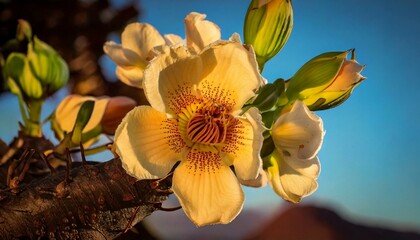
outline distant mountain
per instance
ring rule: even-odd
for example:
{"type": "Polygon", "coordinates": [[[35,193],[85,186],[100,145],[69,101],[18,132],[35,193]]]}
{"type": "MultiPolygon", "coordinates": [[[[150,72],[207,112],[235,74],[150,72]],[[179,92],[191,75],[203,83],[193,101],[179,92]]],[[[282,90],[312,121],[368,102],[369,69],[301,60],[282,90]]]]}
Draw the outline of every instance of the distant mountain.
{"type": "MultiPolygon", "coordinates": [[[[187,218],[182,210],[171,212],[155,212],[144,221],[146,228],[156,239],[169,240],[222,240],[226,239],[231,240],[337,240],[420,240],[420,233],[397,230],[385,227],[368,225],[350,221],[345,219],[333,210],[327,208],[304,204],[286,204],[281,204],[279,208],[273,207],[271,212],[263,211],[260,209],[249,209],[245,208],[232,223],[225,225],[217,225],[197,227],[187,218]]],[[[149,239],[142,235],[142,239],[149,239]]]]}
{"type": "Polygon", "coordinates": [[[350,222],[344,219],[335,212],[329,209],[306,205],[294,205],[294,206],[282,211],[274,217],[263,226],[244,238],[246,240],[273,240],[277,239],[286,240],[420,240],[420,234],[413,232],[404,232],[380,227],[368,226],[350,222]]]}
{"type": "Polygon", "coordinates": [[[197,227],[187,218],[182,210],[174,212],[155,212],[144,221],[147,228],[151,233],[159,239],[178,240],[176,239],[185,240],[222,240],[226,239],[233,240],[240,240],[248,233],[257,229],[263,223],[267,220],[267,216],[259,211],[257,210],[251,210],[245,209],[230,223],[225,225],[221,224],[199,227],[197,227]]]}

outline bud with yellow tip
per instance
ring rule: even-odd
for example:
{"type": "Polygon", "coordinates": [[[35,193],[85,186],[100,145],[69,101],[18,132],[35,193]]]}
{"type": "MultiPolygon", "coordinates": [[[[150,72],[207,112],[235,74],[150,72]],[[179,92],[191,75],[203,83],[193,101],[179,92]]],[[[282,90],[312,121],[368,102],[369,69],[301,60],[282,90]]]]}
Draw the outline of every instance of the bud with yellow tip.
{"type": "Polygon", "coordinates": [[[291,33],[293,25],[293,9],[291,0],[253,0],[249,7],[245,18],[244,29],[244,38],[245,44],[251,44],[254,49],[261,72],[265,64],[265,63],[277,54],[283,47],[287,41],[291,33]]]}
{"type": "Polygon", "coordinates": [[[301,100],[312,110],[322,110],[331,108],[337,106],[348,99],[353,90],[365,78],[359,73],[364,69],[365,65],[360,65],[355,59],[355,54],[354,49],[343,52],[330,52],[322,54],[312,59],[299,69],[297,73],[290,79],[286,92],[290,99],[297,99],[301,100]],[[347,61],[347,54],[352,53],[351,59],[347,61]]]}

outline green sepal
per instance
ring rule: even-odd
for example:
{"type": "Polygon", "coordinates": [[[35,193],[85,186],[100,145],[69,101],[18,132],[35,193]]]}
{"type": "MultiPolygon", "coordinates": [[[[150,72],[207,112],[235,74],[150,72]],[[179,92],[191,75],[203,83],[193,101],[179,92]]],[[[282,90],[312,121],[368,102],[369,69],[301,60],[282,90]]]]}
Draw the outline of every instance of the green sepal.
{"type": "Polygon", "coordinates": [[[283,47],[287,41],[291,33],[293,26],[293,10],[291,0],[274,0],[264,5],[259,6],[259,0],[254,0],[250,3],[244,22],[244,40],[245,44],[250,44],[253,46],[261,72],[263,70],[265,63],[277,54],[283,47]]]}
{"type": "Polygon", "coordinates": [[[278,96],[274,84],[268,83],[269,84],[264,85],[261,90],[260,92],[252,104],[252,105],[256,107],[262,112],[270,110],[274,106],[277,101],[278,96]]]}
{"type": "Polygon", "coordinates": [[[286,92],[289,99],[294,100],[300,98],[305,98],[300,96],[304,90],[308,91],[319,92],[326,88],[334,79],[337,75],[346,57],[350,50],[343,52],[330,52],[321,54],[315,57],[303,65],[295,74],[289,81],[288,86],[286,92]]]}
{"type": "Polygon", "coordinates": [[[97,139],[97,138],[101,133],[102,135],[102,127],[99,123],[98,125],[89,131],[82,134],[83,144],[90,145],[94,143],[97,139]]]}
{"type": "Polygon", "coordinates": [[[261,87],[257,93],[258,94],[256,98],[250,104],[246,105],[247,109],[253,106],[258,108],[260,112],[264,112],[274,110],[278,103],[281,96],[284,96],[285,85],[283,79],[279,78],[273,83],[269,83],[261,87]]]}
{"type": "Polygon", "coordinates": [[[28,43],[28,58],[30,65],[31,69],[36,77],[41,83],[43,87],[45,96],[50,96],[66,84],[69,77],[69,71],[68,67],[66,63],[51,46],[40,40],[35,36],[33,42],[28,43]]]}
{"type": "Polygon", "coordinates": [[[4,69],[6,77],[10,77],[16,81],[22,91],[24,98],[38,99],[42,97],[42,88],[40,83],[35,77],[30,69],[27,57],[21,53],[11,53],[8,57],[5,64],[4,69]]]}
{"type": "Polygon", "coordinates": [[[82,137],[82,133],[85,126],[86,126],[90,119],[93,111],[95,102],[90,100],[88,100],[83,103],[80,108],[78,113],[74,127],[72,131],[72,135],[71,140],[73,144],[78,144],[83,141],[82,137]]]}
{"type": "MultiPolygon", "coordinates": [[[[336,107],[340,105],[348,99],[351,95],[354,89],[360,82],[351,87],[349,90],[345,91],[343,91],[340,97],[336,98],[332,101],[327,102],[327,99],[325,98],[320,97],[316,102],[308,106],[308,108],[312,111],[326,110],[329,109],[336,107]]],[[[321,95],[323,94],[318,94],[321,95]]]]}
{"type": "Polygon", "coordinates": [[[66,134],[60,126],[57,120],[56,121],[55,113],[52,113],[50,116],[49,120],[51,129],[54,133],[54,136],[59,140],[64,139],[65,134],[66,134]]]}
{"type": "Polygon", "coordinates": [[[24,70],[24,69],[26,62],[26,57],[24,54],[20,53],[11,53],[7,58],[7,59],[3,68],[3,72],[5,77],[9,77],[13,79],[18,83],[21,76],[24,70]]]}
{"type": "Polygon", "coordinates": [[[273,140],[271,136],[265,138],[260,152],[260,156],[263,158],[264,158],[272,154],[272,153],[275,149],[274,141],[273,140]]]}

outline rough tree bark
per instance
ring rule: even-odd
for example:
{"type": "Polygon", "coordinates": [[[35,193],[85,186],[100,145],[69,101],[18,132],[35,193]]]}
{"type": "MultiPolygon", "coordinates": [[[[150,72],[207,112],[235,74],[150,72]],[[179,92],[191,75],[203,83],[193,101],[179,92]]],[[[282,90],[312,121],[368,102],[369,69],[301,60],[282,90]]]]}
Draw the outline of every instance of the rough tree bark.
{"type": "Polygon", "coordinates": [[[138,181],[125,173],[118,158],[101,164],[80,166],[73,169],[68,173],[61,171],[27,185],[20,185],[18,189],[12,190],[4,190],[0,192],[0,233],[1,239],[38,239],[42,238],[57,239],[113,239],[143,219],[154,211],[161,208],[161,204],[170,194],[171,179],[138,181]]]}

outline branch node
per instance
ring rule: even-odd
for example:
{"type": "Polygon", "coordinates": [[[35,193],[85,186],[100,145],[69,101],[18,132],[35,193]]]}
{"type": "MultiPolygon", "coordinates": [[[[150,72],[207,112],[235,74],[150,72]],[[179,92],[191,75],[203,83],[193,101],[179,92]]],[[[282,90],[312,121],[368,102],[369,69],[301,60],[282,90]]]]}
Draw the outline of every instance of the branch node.
{"type": "Polygon", "coordinates": [[[51,174],[54,174],[55,173],[55,169],[54,168],[50,163],[47,158],[47,157],[44,152],[40,152],[39,154],[42,159],[46,164],[49,169],[51,174]]]}

